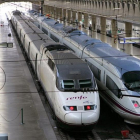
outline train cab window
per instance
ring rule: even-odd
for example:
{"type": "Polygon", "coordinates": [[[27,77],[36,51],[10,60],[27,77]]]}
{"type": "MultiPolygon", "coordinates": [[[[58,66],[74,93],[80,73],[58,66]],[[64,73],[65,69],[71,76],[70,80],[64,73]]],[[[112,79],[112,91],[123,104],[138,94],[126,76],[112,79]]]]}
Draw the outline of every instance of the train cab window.
{"type": "Polygon", "coordinates": [[[74,81],[72,80],[63,80],[62,84],[61,85],[63,89],[73,89],[74,87],[74,81]]]}
{"type": "Polygon", "coordinates": [[[124,84],[129,90],[133,91],[140,92],[140,71],[130,71],[132,72],[127,72],[123,74],[122,79],[124,83],[124,84]]]}
{"type": "Polygon", "coordinates": [[[38,23],[38,28],[40,28],[40,25],[38,23]]]}
{"type": "Polygon", "coordinates": [[[111,92],[112,90],[112,94],[113,93],[118,97],[120,93],[120,90],[113,80],[107,75],[106,78],[106,86],[111,92]]]}
{"type": "Polygon", "coordinates": [[[51,71],[54,71],[55,64],[54,63],[49,57],[48,59],[48,63],[49,67],[53,70],[51,71]]]}
{"type": "Polygon", "coordinates": [[[59,39],[58,38],[51,34],[50,33],[50,37],[56,42],[59,42],[59,39]]]}
{"type": "Polygon", "coordinates": [[[48,31],[44,28],[42,26],[42,31],[48,35],[48,31]]]}
{"type": "Polygon", "coordinates": [[[88,79],[84,80],[79,80],[80,89],[81,88],[88,88],[92,87],[92,83],[91,79],[88,79]]]}

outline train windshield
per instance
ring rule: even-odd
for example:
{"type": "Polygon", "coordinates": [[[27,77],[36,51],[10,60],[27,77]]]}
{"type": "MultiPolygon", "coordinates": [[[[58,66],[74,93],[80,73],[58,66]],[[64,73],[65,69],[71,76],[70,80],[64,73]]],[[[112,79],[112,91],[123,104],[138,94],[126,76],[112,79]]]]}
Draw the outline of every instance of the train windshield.
{"type": "Polygon", "coordinates": [[[79,80],[79,84],[80,88],[88,88],[92,87],[92,83],[91,79],[86,79],[88,80],[79,80]]]}
{"type": "Polygon", "coordinates": [[[140,92],[140,71],[130,71],[132,72],[127,72],[123,74],[122,78],[126,87],[130,90],[138,92],[140,92]]]}
{"type": "Polygon", "coordinates": [[[64,91],[76,91],[74,92],[83,91],[93,91],[95,89],[95,85],[94,81],[91,80],[93,79],[84,79],[80,80],[76,79],[67,80],[69,79],[65,80],[61,80],[57,79],[57,86],[59,90],[64,91]]]}
{"type": "MultiPolygon", "coordinates": [[[[91,91],[95,90],[96,86],[96,83],[92,73],[86,63],[82,63],[80,64],[76,62],[75,62],[76,64],[74,64],[74,62],[72,63],[68,65],[57,65],[57,86],[59,90],[64,91],[72,91],[76,92],[83,91],[91,91]]],[[[67,63],[71,61],[67,59],[62,63],[67,63]]],[[[80,60],[76,60],[74,61],[78,61],[80,60]]]]}
{"type": "Polygon", "coordinates": [[[62,85],[61,85],[63,89],[74,89],[75,85],[74,87],[74,81],[72,80],[63,80],[62,85]]]}
{"type": "Polygon", "coordinates": [[[61,84],[61,88],[65,90],[69,90],[67,89],[71,90],[72,90],[72,89],[76,91],[80,91],[84,89],[88,90],[92,90],[90,89],[93,88],[93,84],[91,80],[91,79],[77,80],[73,79],[75,80],[62,80],[61,84]]]}

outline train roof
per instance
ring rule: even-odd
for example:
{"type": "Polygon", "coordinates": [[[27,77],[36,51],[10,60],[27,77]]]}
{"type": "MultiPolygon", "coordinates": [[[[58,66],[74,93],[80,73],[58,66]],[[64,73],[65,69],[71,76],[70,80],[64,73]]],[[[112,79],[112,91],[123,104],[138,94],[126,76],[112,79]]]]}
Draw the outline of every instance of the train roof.
{"type": "Polygon", "coordinates": [[[68,51],[68,48],[63,45],[59,44],[55,42],[51,39],[49,37],[49,41],[48,39],[47,42],[41,45],[40,50],[41,54],[43,51],[49,50],[47,51],[59,50],[57,51],[62,50],[66,50],[67,49],[68,51]]]}
{"type": "Polygon", "coordinates": [[[93,79],[93,75],[88,66],[86,63],[84,63],[82,64],[66,65],[57,65],[58,73],[58,75],[56,75],[60,78],[58,79],[65,79],[63,80],[68,79],[72,80],[70,79],[76,79],[80,80],[85,79],[83,80],[87,79],[85,80],[89,79],[93,79]]]}
{"type": "Polygon", "coordinates": [[[41,21],[46,19],[46,17],[44,16],[38,16],[37,20],[41,20],[41,21]]]}
{"type": "Polygon", "coordinates": [[[87,64],[88,63],[86,63],[73,54],[71,51],[67,50],[65,51],[51,51],[50,54],[52,58],[55,63],[56,66],[58,70],[59,75],[58,73],[59,78],[63,79],[67,78],[68,79],[92,79],[92,73],[89,68],[87,64]]]}
{"type": "Polygon", "coordinates": [[[51,19],[45,18],[43,21],[43,23],[45,23],[50,26],[52,26],[57,22],[53,19],[51,19]]]}
{"type": "Polygon", "coordinates": [[[40,51],[40,49],[43,43],[44,45],[45,43],[49,41],[47,40],[33,40],[31,43],[35,45],[37,50],[38,50],[39,53],[40,51]]]}
{"type": "MultiPolygon", "coordinates": [[[[99,43],[103,43],[104,42],[100,42],[102,41],[98,39],[94,39],[84,34],[80,35],[81,36],[77,35],[70,36],[70,38],[79,44],[84,47],[91,44],[99,43]]],[[[108,44],[104,43],[105,44],[107,45],[108,44]]],[[[110,47],[111,47],[111,46],[110,45],[110,47]]]]}
{"type": "Polygon", "coordinates": [[[57,30],[61,30],[62,29],[64,25],[60,23],[56,23],[58,24],[54,24],[52,27],[57,30]]]}
{"type": "Polygon", "coordinates": [[[20,21],[18,22],[22,22],[23,21],[24,23],[24,19],[19,15],[15,15],[11,17],[14,18],[14,19],[20,21]]]}
{"type": "MultiPolygon", "coordinates": [[[[28,39],[29,37],[31,41],[32,39],[32,41],[35,40],[46,40],[50,39],[47,35],[43,34],[34,34],[34,31],[33,33],[29,33],[28,35],[28,39]]],[[[25,36],[26,38],[26,33],[25,36]]]]}
{"type": "Polygon", "coordinates": [[[98,39],[94,39],[90,37],[85,33],[81,31],[76,28],[70,27],[72,26],[68,26],[60,29],[62,30],[69,35],[67,36],[69,37],[76,42],[84,47],[91,44],[96,43],[98,43],[102,41],[98,39]]]}
{"type": "Polygon", "coordinates": [[[59,51],[53,50],[55,51],[50,51],[51,58],[53,59],[56,65],[64,64],[67,65],[79,64],[83,64],[86,62],[83,61],[72,53],[72,52],[68,50],[69,51],[59,51]]]}
{"type": "Polygon", "coordinates": [[[44,34],[45,33],[35,26],[32,22],[21,22],[19,24],[23,28],[24,28],[25,32],[27,32],[28,34],[29,30],[33,30],[33,32],[37,33],[37,34],[44,34]],[[30,29],[28,30],[28,29],[30,29]]]}
{"type": "Polygon", "coordinates": [[[63,32],[68,33],[73,30],[77,30],[77,29],[71,26],[67,26],[62,29],[65,31],[63,32]]]}
{"type": "Polygon", "coordinates": [[[13,15],[21,15],[21,12],[18,10],[14,10],[16,11],[12,11],[13,15]]]}
{"type": "Polygon", "coordinates": [[[86,50],[90,51],[91,55],[93,53],[102,58],[116,67],[119,72],[121,76],[126,72],[131,71],[140,71],[140,60],[137,59],[127,54],[115,49],[115,48],[110,47],[106,47],[103,45],[100,46],[100,42],[99,44],[96,44],[92,46],[88,46],[85,50],[86,50]]]}
{"type": "MultiPolygon", "coordinates": [[[[90,52],[91,54],[93,53],[102,58],[116,67],[121,75],[128,71],[139,71],[140,69],[140,60],[137,59],[131,56],[128,56],[127,54],[115,49],[116,48],[112,48],[109,44],[101,42],[101,41],[97,39],[93,39],[86,35],[84,32],[80,31],[77,29],[70,26],[69,26],[62,28],[61,28],[62,26],[61,24],[56,26],[53,25],[57,22],[55,20],[51,19],[44,21],[45,22],[49,25],[56,29],[57,31],[60,27],[66,34],[67,33],[70,38],[79,44],[81,44],[83,47],[87,46],[85,50],[92,51],[90,52]]],[[[58,60],[57,64],[59,62],[60,64],[61,60],[60,63],[58,60]]],[[[65,62],[66,64],[66,59],[65,62]]],[[[62,63],[64,63],[63,61],[62,63]]]]}
{"type": "Polygon", "coordinates": [[[46,35],[44,34],[40,34],[39,36],[35,36],[35,38],[33,34],[32,33],[29,37],[32,39],[33,39],[31,43],[33,43],[36,47],[38,51],[42,54],[43,49],[48,47],[58,45],[58,43],[56,43],[52,40],[46,35]]]}
{"type": "MultiPolygon", "coordinates": [[[[93,52],[95,54],[100,57],[104,57],[102,58],[107,61],[113,65],[117,68],[121,76],[122,75],[127,71],[131,71],[140,70],[140,60],[137,59],[124,53],[119,51],[114,48],[112,48],[109,44],[105,43],[98,39],[94,39],[90,37],[85,34],[77,35],[75,34],[79,32],[79,34],[80,34],[79,30],[73,30],[70,34],[70,38],[79,44],[84,48],[86,46],[87,46],[85,50],[91,51],[91,53],[93,52]],[[113,56],[119,56],[117,57],[111,57],[113,56]]],[[[72,28],[68,26],[69,27],[65,28],[66,32],[69,32],[72,28]]]]}

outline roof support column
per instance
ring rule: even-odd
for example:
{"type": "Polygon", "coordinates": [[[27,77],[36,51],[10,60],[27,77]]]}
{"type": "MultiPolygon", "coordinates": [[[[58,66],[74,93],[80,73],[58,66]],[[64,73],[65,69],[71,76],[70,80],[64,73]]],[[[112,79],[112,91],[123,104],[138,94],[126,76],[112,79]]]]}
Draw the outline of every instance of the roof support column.
{"type": "Polygon", "coordinates": [[[57,8],[55,6],[54,8],[54,19],[56,19],[56,12],[57,8]]]}
{"type": "Polygon", "coordinates": [[[72,11],[72,22],[75,22],[76,18],[76,11],[72,11]]]}
{"type": "MultiPolygon", "coordinates": [[[[126,37],[132,37],[132,23],[125,22],[125,29],[126,37]]],[[[125,45],[124,43],[125,47],[125,51],[128,55],[129,54],[133,55],[133,48],[132,44],[127,44],[125,45]]]]}
{"type": "Polygon", "coordinates": [[[59,8],[59,15],[61,22],[62,20],[62,8],[59,8]]]}
{"type": "Polygon", "coordinates": [[[112,24],[111,28],[112,26],[111,32],[112,30],[111,34],[113,39],[112,40],[112,47],[113,47],[117,49],[118,49],[118,42],[117,29],[118,31],[117,26],[117,21],[114,19],[111,20],[111,26],[112,24]]]}
{"type": "Polygon", "coordinates": [[[51,6],[50,11],[50,16],[53,17],[54,17],[54,7],[51,6]]]}
{"type": "Polygon", "coordinates": [[[71,10],[66,11],[68,12],[68,22],[70,22],[71,18],[71,10]]]}
{"type": "Polygon", "coordinates": [[[48,6],[48,14],[50,14],[50,13],[51,9],[50,11],[51,7],[52,6],[48,6]]]}
{"type": "Polygon", "coordinates": [[[106,42],[106,18],[105,17],[101,17],[101,41],[106,42]]]}
{"type": "Polygon", "coordinates": [[[47,5],[44,5],[43,8],[43,13],[46,14],[47,12],[47,5]]]}
{"type": "Polygon", "coordinates": [[[78,12],[78,20],[79,22],[82,21],[82,13],[80,12],[78,12]]]}
{"type": "Polygon", "coordinates": [[[52,6],[50,6],[50,16],[52,13],[52,6]]]}
{"type": "Polygon", "coordinates": [[[96,16],[94,15],[92,15],[92,30],[94,31],[98,30],[96,28],[96,16]]]}
{"type": "Polygon", "coordinates": [[[59,8],[56,8],[56,19],[60,18],[59,17],[59,8]]]}
{"type": "Polygon", "coordinates": [[[54,8],[55,7],[51,6],[51,16],[53,19],[54,15],[54,8]]]}
{"type": "Polygon", "coordinates": [[[64,22],[67,17],[66,16],[66,9],[63,9],[63,20],[64,22]]]}
{"type": "Polygon", "coordinates": [[[47,9],[47,15],[49,12],[49,6],[47,5],[46,11],[47,9]]]}
{"type": "Polygon", "coordinates": [[[93,38],[97,38],[97,31],[96,33],[97,29],[97,24],[96,26],[97,22],[96,24],[97,20],[96,22],[96,16],[95,15],[91,15],[92,19],[92,36],[93,38]]]}
{"type": "Polygon", "coordinates": [[[86,13],[84,13],[84,24],[85,28],[88,27],[88,14],[86,13]]]}

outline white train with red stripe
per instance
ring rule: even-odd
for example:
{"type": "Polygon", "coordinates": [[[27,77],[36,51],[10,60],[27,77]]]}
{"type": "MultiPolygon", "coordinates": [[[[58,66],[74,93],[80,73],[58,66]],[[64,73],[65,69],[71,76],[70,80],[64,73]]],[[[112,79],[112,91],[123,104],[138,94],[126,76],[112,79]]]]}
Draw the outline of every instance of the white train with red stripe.
{"type": "Polygon", "coordinates": [[[123,117],[125,122],[137,125],[140,125],[140,60],[115,49],[108,44],[104,43],[97,39],[94,39],[90,37],[85,33],[73,27],[69,26],[64,27],[64,25],[44,16],[34,16],[34,11],[29,12],[32,18],[37,20],[34,22],[39,28],[51,37],[54,41],[59,42],[64,44],[72,50],[74,51],[77,56],[85,60],[89,65],[96,78],[97,82],[100,92],[101,97],[110,105],[110,107],[122,117],[123,117]]]}

